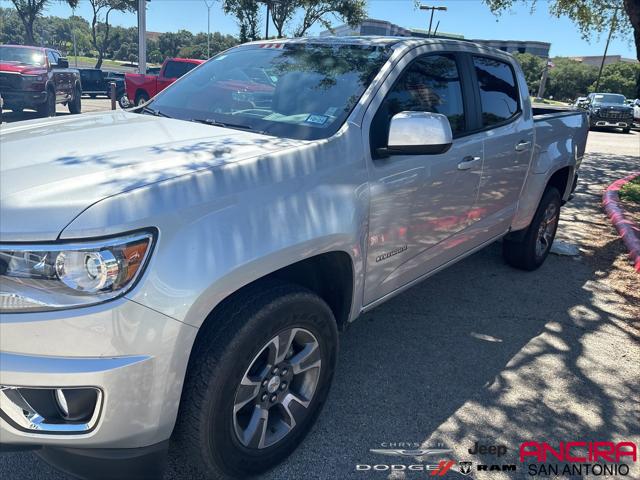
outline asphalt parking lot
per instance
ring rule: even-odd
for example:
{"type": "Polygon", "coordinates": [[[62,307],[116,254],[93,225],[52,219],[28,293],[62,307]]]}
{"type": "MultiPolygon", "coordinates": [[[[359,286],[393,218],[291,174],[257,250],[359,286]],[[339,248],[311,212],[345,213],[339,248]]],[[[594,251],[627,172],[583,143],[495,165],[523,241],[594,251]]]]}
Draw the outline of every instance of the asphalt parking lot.
{"type": "MultiPolygon", "coordinates": [[[[532,478],[516,456],[522,441],[630,441],[640,444],[640,423],[638,412],[640,388],[640,292],[622,246],[601,209],[602,188],[613,180],[640,169],[640,133],[591,132],[576,197],[564,209],[558,238],[580,246],[579,257],[551,256],[538,271],[529,273],[511,269],[501,259],[500,244],[493,245],[429,279],[360,318],[341,337],[339,363],[328,403],[309,437],[289,459],[262,479],[313,479],[426,478],[426,472],[358,472],[355,465],[430,462],[438,458],[383,457],[368,450],[400,443],[419,444],[423,448],[441,446],[454,450],[449,458],[477,463],[517,465],[517,472],[473,472],[472,479],[532,478]],[[508,447],[504,457],[468,454],[475,442],[508,447]]],[[[70,478],[53,470],[32,453],[0,454],[0,477],[4,480],[64,480],[70,478]]],[[[626,478],[640,478],[637,462],[626,478]]],[[[170,466],[167,479],[184,478],[170,466]]],[[[469,478],[452,471],[442,478],[469,478]]]]}
{"type": "MultiPolygon", "coordinates": [[[[92,99],[88,97],[82,97],[82,113],[88,113],[109,110],[111,107],[110,99],[103,97],[92,99]]],[[[3,122],[10,123],[18,121],[35,119],[39,117],[34,110],[24,110],[21,112],[17,113],[10,110],[3,111],[3,122]]],[[[61,116],[70,115],[68,108],[64,105],[58,104],[56,110],[56,115],[61,116]]],[[[115,108],[119,109],[120,108],[117,104],[115,108]]]]}

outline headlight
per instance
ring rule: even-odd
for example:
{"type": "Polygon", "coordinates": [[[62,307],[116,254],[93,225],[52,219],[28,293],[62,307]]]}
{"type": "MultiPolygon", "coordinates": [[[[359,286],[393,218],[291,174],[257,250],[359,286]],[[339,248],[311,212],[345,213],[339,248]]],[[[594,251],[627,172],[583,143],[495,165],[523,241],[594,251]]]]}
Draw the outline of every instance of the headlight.
{"type": "Polygon", "coordinates": [[[104,240],[43,245],[0,245],[0,312],[14,312],[39,311],[70,308],[91,305],[104,302],[124,294],[130,289],[143,270],[152,247],[154,236],[150,233],[139,233],[104,240]]]}
{"type": "Polygon", "coordinates": [[[595,113],[593,114],[599,114],[600,112],[600,108],[595,108],[593,112],[595,113]]]}

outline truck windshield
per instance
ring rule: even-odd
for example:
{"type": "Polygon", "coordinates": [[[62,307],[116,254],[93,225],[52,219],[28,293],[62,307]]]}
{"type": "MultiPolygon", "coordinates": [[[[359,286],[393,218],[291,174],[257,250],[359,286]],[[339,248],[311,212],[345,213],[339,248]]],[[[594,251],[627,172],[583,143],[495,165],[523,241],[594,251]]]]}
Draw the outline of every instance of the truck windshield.
{"type": "Polygon", "coordinates": [[[255,131],[275,136],[311,140],[331,136],[339,129],[375,75],[388,58],[391,50],[382,46],[338,44],[286,43],[279,44],[265,43],[237,47],[213,58],[161,93],[152,102],[151,106],[157,113],[176,118],[255,131]]]}
{"type": "Polygon", "coordinates": [[[594,103],[605,103],[620,104],[624,104],[625,100],[625,96],[618,94],[594,94],[594,103]]]}
{"type": "Polygon", "coordinates": [[[45,58],[42,50],[34,48],[30,48],[7,46],[0,46],[0,62],[5,63],[12,63],[36,66],[45,66],[45,58]]]}

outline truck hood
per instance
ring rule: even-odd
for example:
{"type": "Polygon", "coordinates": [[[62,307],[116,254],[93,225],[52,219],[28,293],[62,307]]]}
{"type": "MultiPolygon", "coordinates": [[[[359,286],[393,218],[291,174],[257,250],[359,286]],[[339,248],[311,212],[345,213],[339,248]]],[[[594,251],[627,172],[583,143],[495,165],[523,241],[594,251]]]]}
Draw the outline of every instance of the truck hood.
{"type": "Polygon", "coordinates": [[[0,72],[8,72],[13,73],[34,75],[41,74],[46,74],[47,72],[46,68],[32,65],[27,65],[21,64],[0,62],[0,72]]]}
{"type": "Polygon", "coordinates": [[[278,138],[257,134],[178,120],[118,111],[21,122],[0,126],[0,241],[54,241],[63,229],[78,215],[93,204],[107,197],[197,171],[300,145],[306,142],[278,138]]]}

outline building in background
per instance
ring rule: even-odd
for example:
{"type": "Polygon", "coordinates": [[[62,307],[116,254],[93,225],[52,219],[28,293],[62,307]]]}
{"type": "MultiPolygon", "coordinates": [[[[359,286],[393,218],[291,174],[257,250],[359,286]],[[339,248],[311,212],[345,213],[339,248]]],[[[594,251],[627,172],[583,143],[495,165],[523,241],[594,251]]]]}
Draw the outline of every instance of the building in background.
{"type": "MultiPolygon", "coordinates": [[[[429,34],[427,30],[422,29],[406,28],[385,20],[367,18],[361,24],[355,27],[351,27],[345,24],[333,28],[333,31],[327,30],[320,32],[319,36],[328,36],[332,35],[343,36],[356,35],[369,36],[377,35],[384,36],[394,36],[428,38],[429,34]]],[[[551,44],[546,42],[532,41],[513,41],[495,40],[473,39],[471,41],[489,46],[510,53],[529,53],[544,58],[548,58],[551,44]]],[[[464,35],[439,31],[437,33],[438,37],[443,37],[457,39],[464,39],[464,35]]]]}
{"type": "MultiPolygon", "coordinates": [[[[576,56],[574,57],[569,57],[570,59],[589,65],[600,67],[602,62],[603,56],[576,56]]],[[[604,65],[607,65],[620,62],[631,63],[638,63],[638,59],[629,58],[625,58],[619,55],[607,55],[604,62],[604,65]]]]}

